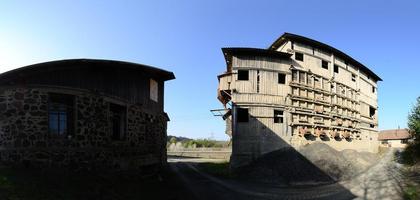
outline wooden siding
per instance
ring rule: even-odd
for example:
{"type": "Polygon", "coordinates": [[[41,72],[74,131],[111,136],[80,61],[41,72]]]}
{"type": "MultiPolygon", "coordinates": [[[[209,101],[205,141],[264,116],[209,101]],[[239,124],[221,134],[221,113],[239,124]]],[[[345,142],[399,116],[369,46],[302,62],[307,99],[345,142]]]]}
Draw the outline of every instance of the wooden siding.
{"type": "Polygon", "coordinates": [[[26,73],[24,77],[18,84],[23,85],[37,85],[56,86],[69,88],[86,89],[93,92],[104,93],[105,95],[114,96],[135,104],[139,104],[152,111],[161,112],[163,111],[164,88],[164,81],[160,80],[157,78],[153,77],[158,83],[158,103],[150,99],[150,76],[138,70],[114,67],[101,68],[100,66],[73,66],[71,67],[52,69],[47,70],[49,71],[36,70],[26,73]]]}

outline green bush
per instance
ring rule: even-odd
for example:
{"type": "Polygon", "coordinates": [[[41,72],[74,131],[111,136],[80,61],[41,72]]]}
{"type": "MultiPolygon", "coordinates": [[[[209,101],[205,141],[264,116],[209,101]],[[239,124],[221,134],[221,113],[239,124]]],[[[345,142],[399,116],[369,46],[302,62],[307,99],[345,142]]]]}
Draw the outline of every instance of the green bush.
{"type": "Polygon", "coordinates": [[[402,153],[402,161],[405,163],[410,165],[418,163],[420,160],[420,97],[418,97],[417,100],[416,104],[411,111],[408,117],[408,127],[413,134],[414,132],[415,139],[412,143],[408,144],[404,151],[402,153]]]}

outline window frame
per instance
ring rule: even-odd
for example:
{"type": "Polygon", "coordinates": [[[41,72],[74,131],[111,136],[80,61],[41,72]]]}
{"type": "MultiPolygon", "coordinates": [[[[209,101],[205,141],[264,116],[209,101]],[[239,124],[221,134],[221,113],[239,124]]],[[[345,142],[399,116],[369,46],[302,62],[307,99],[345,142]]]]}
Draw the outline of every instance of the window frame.
{"type": "Polygon", "coordinates": [[[240,81],[249,81],[249,70],[239,69],[237,71],[237,80],[240,81]],[[246,78],[247,79],[243,79],[246,77],[242,77],[245,75],[241,73],[244,73],[245,72],[247,73],[246,78]],[[240,75],[241,74],[243,75],[240,75]]]}
{"type": "Polygon", "coordinates": [[[48,123],[48,135],[60,138],[67,138],[75,135],[76,125],[76,105],[75,96],[70,94],[58,93],[48,93],[47,117],[48,123]],[[57,115],[56,123],[57,127],[57,132],[53,131],[52,126],[52,115],[57,115]],[[62,124],[60,119],[60,116],[65,116],[65,129],[61,132],[60,127],[62,124]]]}
{"type": "Polygon", "coordinates": [[[127,117],[128,119],[127,112],[127,106],[109,102],[108,112],[109,112],[110,135],[112,141],[122,141],[126,140],[127,136],[127,117]],[[113,119],[114,115],[113,113],[117,113],[121,116],[118,117],[121,117],[120,122],[120,131],[122,132],[119,132],[118,137],[115,137],[114,132],[113,122],[114,123],[113,119]]]}
{"type": "Polygon", "coordinates": [[[325,60],[321,60],[321,67],[324,69],[328,70],[329,68],[329,62],[325,60]],[[326,65],[327,66],[324,65],[325,63],[326,65]]]}
{"type": "Polygon", "coordinates": [[[300,61],[302,61],[303,63],[304,59],[304,54],[299,52],[295,52],[295,57],[294,55],[295,59],[295,60],[300,61]]]}
{"type": "Polygon", "coordinates": [[[278,73],[278,84],[286,84],[286,80],[287,82],[286,78],[286,74],[282,73],[278,73]],[[282,77],[280,80],[281,75],[282,77]],[[282,80],[282,82],[279,81],[282,80]]]}
{"type": "Polygon", "coordinates": [[[278,110],[274,109],[273,112],[273,123],[277,123],[282,124],[284,123],[284,111],[282,110],[278,110]]]}
{"type": "Polygon", "coordinates": [[[340,66],[335,64],[334,67],[333,71],[335,72],[333,73],[337,73],[338,75],[340,66]]]}
{"type": "Polygon", "coordinates": [[[239,123],[244,123],[249,122],[249,108],[247,108],[237,107],[236,110],[236,119],[237,117],[236,121],[239,123]],[[246,114],[246,118],[245,116],[246,114]]]}

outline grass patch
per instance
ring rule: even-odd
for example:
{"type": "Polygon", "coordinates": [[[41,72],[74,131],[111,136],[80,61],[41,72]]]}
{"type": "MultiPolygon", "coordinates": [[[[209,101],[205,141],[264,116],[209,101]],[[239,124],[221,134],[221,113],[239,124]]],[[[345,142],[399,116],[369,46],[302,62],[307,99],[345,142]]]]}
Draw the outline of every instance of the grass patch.
{"type": "Polygon", "coordinates": [[[225,162],[215,163],[208,162],[204,163],[199,163],[198,166],[201,169],[205,172],[212,175],[225,178],[232,178],[229,168],[229,162],[225,162]]]}
{"type": "Polygon", "coordinates": [[[420,191],[416,187],[412,185],[408,185],[406,189],[405,189],[403,194],[403,198],[409,200],[416,200],[420,199],[420,191]]]}

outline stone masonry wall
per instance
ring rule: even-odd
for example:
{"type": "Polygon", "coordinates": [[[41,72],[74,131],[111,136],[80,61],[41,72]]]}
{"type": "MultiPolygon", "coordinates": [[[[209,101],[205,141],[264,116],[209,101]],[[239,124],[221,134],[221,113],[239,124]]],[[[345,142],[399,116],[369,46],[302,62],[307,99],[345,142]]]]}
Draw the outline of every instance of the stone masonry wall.
{"type": "Polygon", "coordinates": [[[109,119],[109,103],[100,95],[89,93],[81,93],[75,96],[75,113],[76,117],[75,132],[71,137],[59,137],[49,134],[48,129],[48,89],[44,88],[33,89],[29,88],[0,88],[0,162],[13,164],[18,163],[40,166],[68,166],[76,168],[136,169],[143,166],[160,165],[166,163],[166,119],[164,113],[148,113],[137,105],[129,105],[127,111],[127,138],[122,141],[112,141],[111,136],[111,131],[109,119]]]}

